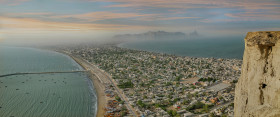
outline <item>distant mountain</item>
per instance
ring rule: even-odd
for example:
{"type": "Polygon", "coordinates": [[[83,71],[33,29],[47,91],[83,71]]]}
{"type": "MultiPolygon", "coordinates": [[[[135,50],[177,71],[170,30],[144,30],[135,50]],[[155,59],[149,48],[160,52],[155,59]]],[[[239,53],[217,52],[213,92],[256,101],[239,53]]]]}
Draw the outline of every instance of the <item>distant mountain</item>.
{"type": "Polygon", "coordinates": [[[195,31],[190,33],[189,32],[188,39],[195,39],[199,37],[200,36],[197,32],[195,29],[195,31]]]}
{"type": "Polygon", "coordinates": [[[187,39],[187,37],[185,33],[179,32],[171,32],[159,31],[155,32],[149,31],[149,32],[138,34],[130,34],[118,35],[114,36],[114,39],[127,40],[168,40],[173,39],[180,40],[187,39]]]}
{"type": "Polygon", "coordinates": [[[190,33],[189,35],[192,36],[199,36],[196,30],[195,31],[190,33]]]}

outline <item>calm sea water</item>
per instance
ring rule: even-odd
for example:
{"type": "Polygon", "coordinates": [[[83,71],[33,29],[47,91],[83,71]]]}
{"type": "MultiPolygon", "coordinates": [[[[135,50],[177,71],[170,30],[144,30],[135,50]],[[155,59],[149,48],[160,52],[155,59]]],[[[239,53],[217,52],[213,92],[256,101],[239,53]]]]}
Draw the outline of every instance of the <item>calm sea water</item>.
{"type": "Polygon", "coordinates": [[[121,47],[139,50],[143,50],[152,52],[163,53],[181,56],[200,57],[204,57],[225,58],[229,58],[242,59],[243,55],[244,47],[244,37],[225,37],[221,38],[212,38],[204,39],[182,40],[154,40],[142,41],[123,43],[117,46],[121,47]]]}
{"type": "MultiPolygon", "coordinates": [[[[91,117],[95,115],[97,103],[96,95],[92,85],[85,73],[59,73],[57,74],[41,74],[19,75],[4,77],[0,77],[0,117],[8,117],[12,116],[17,117],[91,117]]],[[[0,75],[19,72],[41,72],[64,71],[81,70],[82,68],[73,60],[67,56],[59,53],[37,49],[14,47],[10,47],[0,46],[0,75]]]]}

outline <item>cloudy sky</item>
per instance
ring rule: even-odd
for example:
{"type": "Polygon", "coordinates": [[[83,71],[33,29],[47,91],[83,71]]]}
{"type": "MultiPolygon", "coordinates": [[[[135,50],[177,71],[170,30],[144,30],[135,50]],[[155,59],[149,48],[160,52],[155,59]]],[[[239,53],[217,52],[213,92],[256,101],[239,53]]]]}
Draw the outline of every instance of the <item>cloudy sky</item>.
{"type": "Polygon", "coordinates": [[[197,30],[201,35],[212,36],[225,36],[244,35],[248,31],[271,30],[280,30],[280,0],[0,0],[0,38],[6,40],[19,39],[41,39],[46,40],[51,38],[56,39],[70,38],[79,40],[80,39],[106,38],[116,34],[133,33],[140,33],[148,31],[155,31],[159,30],[170,31],[178,31],[188,33],[197,30]]]}

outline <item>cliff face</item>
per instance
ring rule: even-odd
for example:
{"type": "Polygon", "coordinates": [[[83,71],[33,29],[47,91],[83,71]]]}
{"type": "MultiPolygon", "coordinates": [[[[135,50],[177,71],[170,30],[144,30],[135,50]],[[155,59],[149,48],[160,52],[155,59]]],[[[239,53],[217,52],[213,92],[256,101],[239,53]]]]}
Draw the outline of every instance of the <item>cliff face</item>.
{"type": "Polygon", "coordinates": [[[242,72],[240,77],[236,86],[235,92],[234,111],[235,117],[280,117],[280,31],[270,31],[268,32],[249,32],[245,39],[245,49],[243,59],[242,72]]]}

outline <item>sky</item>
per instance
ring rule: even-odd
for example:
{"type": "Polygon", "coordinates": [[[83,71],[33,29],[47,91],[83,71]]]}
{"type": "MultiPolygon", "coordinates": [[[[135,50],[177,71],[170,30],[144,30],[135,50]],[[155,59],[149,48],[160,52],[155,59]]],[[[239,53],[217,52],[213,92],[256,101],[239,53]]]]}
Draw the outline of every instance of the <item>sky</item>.
{"type": "Polygon", "coordinates": [[[280,0],[0,0],[0,41],[21,41],[30,42],[35,41],[44,43],[47,40],[58,42],[64,40],[79,41],[85,39],[92,40],[109,38],[117,34],[130,34],[141,33],[149,31],[159,31],[180,32],[189,33],[195,31],[204,36],[244,36],[247,32],[256,31],[268,31],[280,30],[280,0]]]}

